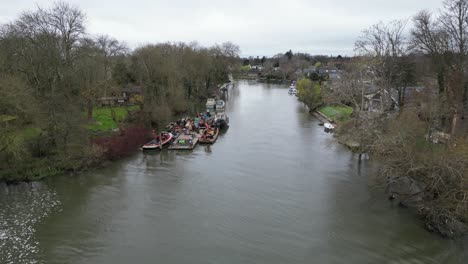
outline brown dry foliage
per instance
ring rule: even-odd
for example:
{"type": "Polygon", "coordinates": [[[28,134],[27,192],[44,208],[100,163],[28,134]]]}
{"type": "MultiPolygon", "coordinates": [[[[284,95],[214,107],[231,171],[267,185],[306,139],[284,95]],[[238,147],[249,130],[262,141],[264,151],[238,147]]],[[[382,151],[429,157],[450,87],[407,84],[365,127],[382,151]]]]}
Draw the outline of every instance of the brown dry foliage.
{"type": "Polygon", "coordinates": [[[442,224],[455,220],[468,223],[468,141],[464,139],[453,139],[447,144],[433,144],[427,140],[428,124],[420,120],[416,114],[408,111],[403,113],[397,118],[388,124],[387,131],[391,131],[383,135],[373,148],[376,155],[383,163],[382,175],[391,182],[403,177],[408,177],[423,186],[422,193],[418,194],[421,198],[419,210],[429,223],[442,224]]]}

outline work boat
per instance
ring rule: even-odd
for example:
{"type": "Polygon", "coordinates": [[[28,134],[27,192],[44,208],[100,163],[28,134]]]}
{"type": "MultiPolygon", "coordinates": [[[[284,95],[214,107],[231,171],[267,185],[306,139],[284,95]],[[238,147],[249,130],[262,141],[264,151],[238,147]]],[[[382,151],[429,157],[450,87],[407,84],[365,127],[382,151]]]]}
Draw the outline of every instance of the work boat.
{"type": "Polygon", "coordinates": [[[182,133],[173,141],[169,147],[169,150],[193,150],[198,143],[199,139],[198,137],[191,133],[182,133]]]}
{"type": "Polygon", "coordinates": [[[164,132],[160,134],[155,138],[141,147],[144,150],[160,150],[165,146],[169,144],[173,138],[173,135],[170,133],[164,132]]]}
{"type": "Polygon", "coordinates": [[[226,128],[229,126],[229,118],[224,112],[220,112],[215,115],[215,117],[214,122],[215,126],[221,129],[226,128]]]}
{"type": "Polygon", "coordinates": [[[199,140],[199,143],[202,144],[214,144],[217,139],[219,133],[219,129],[215,127],[208,127],[207,129],[203,131],[199,140]]]}

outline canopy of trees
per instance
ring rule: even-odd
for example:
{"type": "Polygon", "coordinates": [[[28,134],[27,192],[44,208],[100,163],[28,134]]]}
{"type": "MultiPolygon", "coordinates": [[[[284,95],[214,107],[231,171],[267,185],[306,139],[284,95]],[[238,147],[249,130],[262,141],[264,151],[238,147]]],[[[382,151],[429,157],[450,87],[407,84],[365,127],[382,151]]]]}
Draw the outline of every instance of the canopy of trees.
{"type": "Polygon", "coordinates": [[[33,178],[57,169],[58,164],[66,164],[62,167],[67,169],[71,163],[93,156],[96,151],[90,141],[90,133],[85,127],[92,122],[92,113],[100,97],[121,96],[121,89],[128,85],[138,85],[144,88],[144,97],[132,101],[142,103],[143,115],[142,120],[149,124],[154,124],[168,119],[172,114],[188,111],[188,103],[209,96],[219,84],[227,80],[229,71],[233,64],[237,62],[239,47],[231,43],[226,43],[209,48],[201,47],[196,44],[170,43],[143,46],[131,51],[124,43],[105,35],[91,36],[86,32],[85,15],[81,10],[64,2],[59,2],[47,9],[39,7],[32,11],[23,12],[16,20],[0,26],[0,116],[13,117],[0,119],[0,178],[33,178]]]}

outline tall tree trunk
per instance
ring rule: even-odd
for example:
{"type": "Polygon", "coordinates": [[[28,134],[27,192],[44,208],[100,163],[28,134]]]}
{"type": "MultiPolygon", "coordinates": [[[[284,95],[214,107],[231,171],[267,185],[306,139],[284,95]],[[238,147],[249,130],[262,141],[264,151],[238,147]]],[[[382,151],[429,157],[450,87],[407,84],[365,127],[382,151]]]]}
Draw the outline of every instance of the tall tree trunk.
{"type": "Polygon", "coordinates": [[[88,100],[87,105],[87,120],[90,121],[92,120],[93,108],[93,104],[92,100],[88,100]]]}
{"type": "Polygon", "coordinates": [[[457,109],[456,109],[454,114],[453,115],[452,119],[451,132],[452,136],[456,135],[458,128],[459,118],[459,114],[457,109]]]}

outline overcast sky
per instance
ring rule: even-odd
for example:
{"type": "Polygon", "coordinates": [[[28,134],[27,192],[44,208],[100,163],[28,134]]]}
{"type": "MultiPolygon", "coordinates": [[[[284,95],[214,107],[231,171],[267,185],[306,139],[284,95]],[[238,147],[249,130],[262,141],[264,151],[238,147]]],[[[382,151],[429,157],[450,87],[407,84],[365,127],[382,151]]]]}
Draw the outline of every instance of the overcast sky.
{"type": "MultiPolygon", "coordinates": [[[[442,0],[284,0],[201,0],[195,1],[179,0],[71,0],[69,2],[83,10],[87,17],[88,32],[92,34],[106,34],[123,41],[133,48],[143,44],[169,41],[198,42],[204,46],[229,41],[239,44],[243,56],[258,55],[270,56],[291,49],[295,52],[306,52],[314,54],[336,55],[341,54],[352,55],[354,42],[363,29],[381,20],[386,21],[403,18],[409,18],[420,10],[425,9],[436,11],[442,6],[442,0]]],[[[18,0],[0,0],[0,23],[12,21],[24,10],[33,10],[36,5],[47,6],[53,1],[41,0],[34,1],[18,0]]]]}

